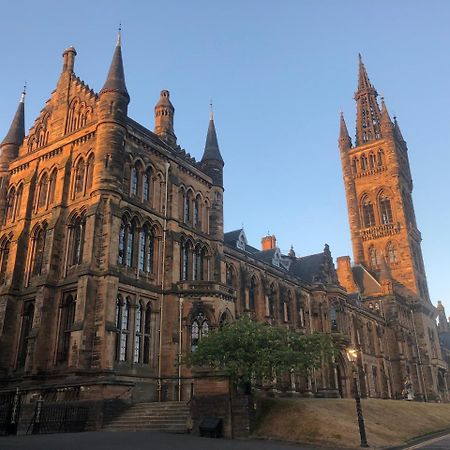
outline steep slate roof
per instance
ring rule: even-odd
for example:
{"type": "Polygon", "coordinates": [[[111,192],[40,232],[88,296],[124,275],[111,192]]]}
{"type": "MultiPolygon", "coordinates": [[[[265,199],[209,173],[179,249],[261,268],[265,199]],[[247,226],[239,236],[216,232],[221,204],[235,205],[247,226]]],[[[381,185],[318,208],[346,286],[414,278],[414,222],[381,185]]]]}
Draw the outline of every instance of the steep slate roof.
{"type": "Polygon", "coordinates": [[[223,165],[223,159],[220,152],[212,113],[211,112],[210,119],[207,134],[205,145],[204,154],[203,152],[202,162],[209,160],[213,160],[221,162],[223,165]]]}
{"type": "Polygon", "coordinates": [[[323,252],[316,254],[310,255],[298,258],[293,261],[290,268],[290,272],[297,276],[301,279],[308,282],[319,281],[318,277],[319,277],[322,271],[322,267],[324,260],[325,256],[323,252]]]}
{"type": "Polygon", "coordinates": [[[121,47],[120,34],[119,34],[117,42],[108,74],[105,82],[103,87],[99,93],[108,92],[117,92],[122,94],[130,98],[126,87],[122,55],[121,47]]]}
{"type": "Polygon", "coordinates": [[[11,144],[21,145],[25,136],[24,121],[24,93],[23,93],[20,100],[18,107],[12,122],[7,134],[3,140],[0,145],[11,144]]]}
{"type": "Polygon", "coordinates": [[[361,265],[358,265],[351,268],[354,276],[354,279],[360,290],[364,295],[368,295],[377,294],[381,292],[381,287],[379,283],[376,279],[366,268],[361,265]]]}

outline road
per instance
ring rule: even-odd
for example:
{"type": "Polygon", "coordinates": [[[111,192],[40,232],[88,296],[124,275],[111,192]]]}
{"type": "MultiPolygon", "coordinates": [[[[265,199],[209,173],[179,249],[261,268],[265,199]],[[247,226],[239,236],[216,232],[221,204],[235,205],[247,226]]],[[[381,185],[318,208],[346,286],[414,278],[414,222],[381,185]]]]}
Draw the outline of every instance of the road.
{"type": "Polygon", "coordinates": [[[402,450],[420,450],[418,449],[425,450],[450,450],[450,434],[446,434],[446,435],[434,438],[432,438],[421,443],[416,444],[405,448],[402,450]]]}
{"type": "Polygon", "coordinates": [[[59,434],[0,437],[0,450],[7,450],[129,450],[149,450],[153,449],[164,450],[311,450],[318,449],[318,447],[299,446],[293,444],[256,440],[235,440],[202,438],[197,436],[169,434],[143,431],[145,432],[92,432],[59,434]]]}

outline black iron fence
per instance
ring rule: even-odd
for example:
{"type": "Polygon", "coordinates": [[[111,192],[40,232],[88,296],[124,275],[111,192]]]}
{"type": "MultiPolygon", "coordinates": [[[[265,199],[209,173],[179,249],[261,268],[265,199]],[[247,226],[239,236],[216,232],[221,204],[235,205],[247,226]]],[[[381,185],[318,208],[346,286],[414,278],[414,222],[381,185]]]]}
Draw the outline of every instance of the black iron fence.
{"type": "Polygon", "coordinates": [[[17,434],[17,429],[20,415],[21,399],[21,394],[17,391],[13,392],[0,393],[0,436],[4,436],[12,434],[17,434]]]}

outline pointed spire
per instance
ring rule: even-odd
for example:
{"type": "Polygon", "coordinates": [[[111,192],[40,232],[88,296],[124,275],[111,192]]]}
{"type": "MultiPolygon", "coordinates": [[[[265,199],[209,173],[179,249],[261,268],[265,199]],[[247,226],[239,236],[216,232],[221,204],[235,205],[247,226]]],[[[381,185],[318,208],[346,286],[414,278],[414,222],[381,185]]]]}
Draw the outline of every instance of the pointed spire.
{"type": "Polygon", "coordinates": [[[392,132],[394,127],[394,125],[392,122],[386,106],[384,101],[384,97],[382,97],[381,100],[381,128],[382,134],[384,138],[388,137],[392,132]]]}
{"type": "Polygon", "coordinates": [[[363,62],[362,57],[360,53],[358,53],[359,63],[359,69],[358,86],[358,90],[367,89],[374,89],[370,82],[368,75],[363,62]]]}
{"type": "Polygon", "coordinates": [[[351,148],[352,144],[345,121],[343,112],[341,110],[340,115],[340,130],[339,139],[340,147],[345,148],[351,148]]]}
{"type": "Polygon", "coordinates": [[[119,27],[118,35],[115,49],[113,55],[112,60],[107,77],[103,87],[100,92],[100,94],[107,92],[115,92],[119,93],[123,95],[129,100],[129,95],[126,87],[123,63],[121,45],[121,28],[119,27]]]}
{"type": "Polygon", "coordinates": [[[223,159],[220,152],[217,137],[213,116],[212,106],[210,112],[210,117],[206,140],[205,145],[204,154],[203,152],[202,162],[214,160],[219,162],[223,164],[223,159]]]}
{"type": "Polygon", "coordinates": [[[370,141],[380,139],[381,135],[380,123],[381,119],[381,114],[377,100],[378,95],[376,90],[370,82],[369,78],[360,54],[359,55],[359,66],[358,89],[355,93],[354,97],[357,103],[356,139],[356,146],[363,145],[370,141]]]}
{"type": "Polygon", "coordinates": [[[24,106],[26,91],[26,86],[24,86],[24,90],[22,91],[18,107],[8,132],[0,145],[13,144],[19,146],[21,145],[25,136],[24,119],[24,106]]]}

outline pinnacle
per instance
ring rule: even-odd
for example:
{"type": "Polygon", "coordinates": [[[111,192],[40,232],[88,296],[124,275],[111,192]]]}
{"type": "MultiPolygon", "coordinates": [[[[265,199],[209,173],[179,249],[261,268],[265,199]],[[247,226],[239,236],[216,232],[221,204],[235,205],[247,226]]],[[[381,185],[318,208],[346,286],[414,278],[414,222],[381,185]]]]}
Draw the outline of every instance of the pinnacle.
{"type": "Polygon", "coordinates": [[[358,87],[358,91],[365,89],[374,89],[371,83],[367,73],[366,69],[362,60],[361,54],[358,54],[359,60],[359,68],[358,87]]]}
{"type": "Polygon", "coordinates": [[[207,135],[205,145],[204,153],[202,158],[202,162],[209,160],[213,160],[218,161],[223,164],[223,159],[220,153],[213,117],[211,112],[210,117],[207,135]]]}

